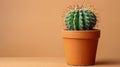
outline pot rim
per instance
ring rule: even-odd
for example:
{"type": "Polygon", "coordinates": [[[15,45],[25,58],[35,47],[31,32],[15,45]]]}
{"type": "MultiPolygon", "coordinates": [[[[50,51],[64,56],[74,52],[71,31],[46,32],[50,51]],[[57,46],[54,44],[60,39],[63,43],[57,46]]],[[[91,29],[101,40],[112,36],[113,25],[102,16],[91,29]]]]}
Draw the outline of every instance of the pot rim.
{"type": "Polygon", "coordinates": [[[84,39],[98,39],[100,36],[100,30],[99,29],[89,30],[79,30],[81,31],[73,30],[64,30],[66,29],[62,30],[62,37],[65,38],[71,38],[84,39]]]}
{"type": "Polygon", "coordinates": [[[75,33],[80,32],[100,32],[100,29],[87,30],[72,30],[64,29],[61,31],[72,32],[77,32],[75,33]]]}

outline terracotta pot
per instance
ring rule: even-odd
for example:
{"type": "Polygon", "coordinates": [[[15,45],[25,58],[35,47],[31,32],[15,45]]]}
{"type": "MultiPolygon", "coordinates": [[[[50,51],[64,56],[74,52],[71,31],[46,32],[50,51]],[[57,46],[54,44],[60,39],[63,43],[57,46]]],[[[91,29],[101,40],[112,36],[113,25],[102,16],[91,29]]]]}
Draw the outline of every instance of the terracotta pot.
{"type": "Polygon", "coordinates": [[[96,29],[94,30],[90,30],[76,31],[64,30],[62,31],[62,35],[64,43],[66,58],[68,64],[73,65],[94,65],[95,63],[96,52],[97,50],[98,40],[100,36],[100,30],[96,29]]]}

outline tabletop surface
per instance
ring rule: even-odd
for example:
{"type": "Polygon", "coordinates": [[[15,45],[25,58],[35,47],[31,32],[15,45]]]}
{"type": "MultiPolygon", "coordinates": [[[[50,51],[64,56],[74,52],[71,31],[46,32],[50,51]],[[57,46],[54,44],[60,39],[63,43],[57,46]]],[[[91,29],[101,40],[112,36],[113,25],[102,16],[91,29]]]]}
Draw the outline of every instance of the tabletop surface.
{"type": "MultiPolygon", "coordinates": [[[[0,57],[0,67],[89,67],[87,66],[75,66],[67,65],[64,57],[0,57]]],[[[99,58],[96,62],[96,65],[89,66],[92,67],[120,67],[120,59],[100,59],[99,61],[99,58]]]]}

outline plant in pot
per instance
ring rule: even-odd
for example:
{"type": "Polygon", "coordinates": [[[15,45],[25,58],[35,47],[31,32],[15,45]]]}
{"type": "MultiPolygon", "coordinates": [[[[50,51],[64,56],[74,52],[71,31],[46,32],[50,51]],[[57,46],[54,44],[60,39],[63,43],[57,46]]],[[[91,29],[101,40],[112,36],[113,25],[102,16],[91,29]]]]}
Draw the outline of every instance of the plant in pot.
{"type": "Polygon", "coordinates": [[[100,35],[100,30],[98,29],[94,29],[95,26],[97,21],[97,17],[95,13],[91,10],[89,8],[81,7],[77,7],[76,5],[75,9],[73,9],[69,11],[68,12],[66,15],[65,21],[66,27],[68,29],[64,29],[62,32],[62,35],[64,43],[65,52],[67,64],[72,65],[94,65],[95,63],[96,54],[98,42],[100,35]]]}

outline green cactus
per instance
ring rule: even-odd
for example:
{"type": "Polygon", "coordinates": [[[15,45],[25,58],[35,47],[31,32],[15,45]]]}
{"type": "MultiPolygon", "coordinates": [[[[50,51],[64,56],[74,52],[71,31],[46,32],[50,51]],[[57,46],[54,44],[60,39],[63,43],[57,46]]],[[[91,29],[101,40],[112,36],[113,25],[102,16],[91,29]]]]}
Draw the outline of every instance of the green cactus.
{"type": "Polygon", "coordinates": [[[69,11],[65,19],[66,25],[68,30],[92,30],[93,28],[96,24],[97,18],[96,20],[96,16],[91,10],[84,8],[80,8],[82,9],[77,9],[69,11]]]}

